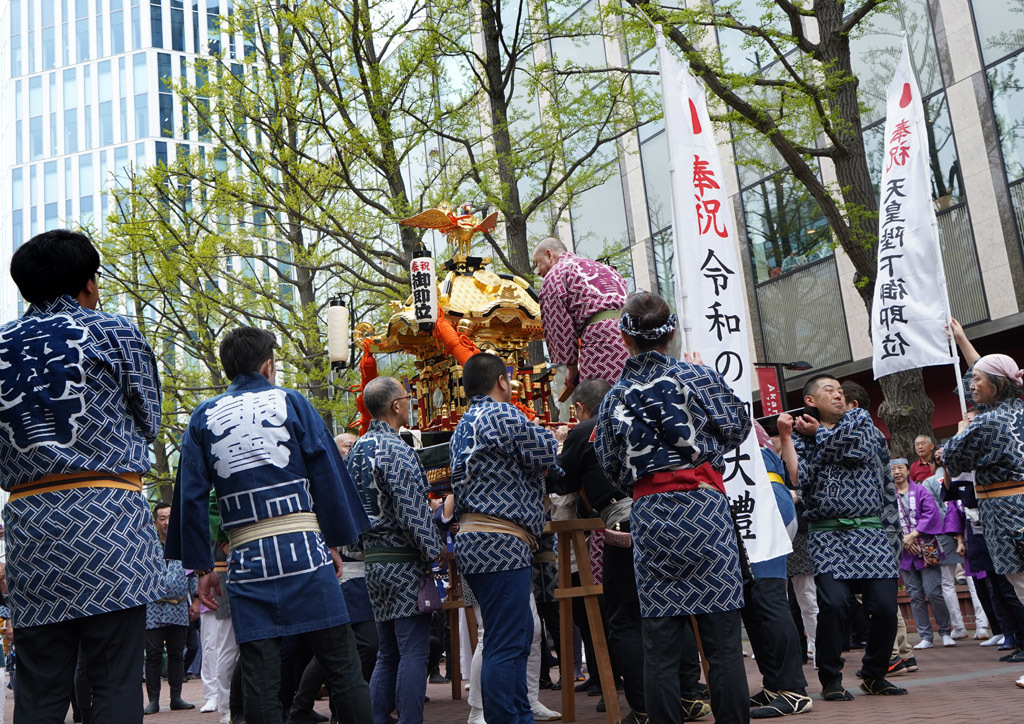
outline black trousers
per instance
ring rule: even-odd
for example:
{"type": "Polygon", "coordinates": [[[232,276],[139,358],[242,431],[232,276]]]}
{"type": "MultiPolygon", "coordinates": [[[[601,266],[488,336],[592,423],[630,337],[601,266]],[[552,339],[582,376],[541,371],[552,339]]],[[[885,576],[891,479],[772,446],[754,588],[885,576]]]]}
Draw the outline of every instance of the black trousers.
{"type": "Polygon", "coordinates": [[[18,665],[14,717],[15,724],[63,724],[74,690],[75,672],[80,646],[87,659],[93,697],[92,720],[97,722],[142,723],[143,700],[138,665],[145,638],[145,605],[128,609],[41,626],[17,628],[18,665]]]}
{"type": "Polygon", "coordinates": [[[162,655],[165,645],[167,653],[167,675],[171,697],[180,696],[183,683],[184,668],[183,657],[189,627],[169,625],[147,630],[145,636],[145,668],[147,693],[150,701],[157,701],[160,695],[161,683],[161,663],[162,655]]]}
{"type": "MultiPolygon", "coordinates": [[[[327,676],[318,659],[314,656],[305,669],[291,703],[289,717],[299,720],[313,710],[315,700],[321,686],[327,683],[327,676]]],[[[350,624],[354,636],[361,665],[362,675],[368,685],[373,672],[379,644],[376,623],[372,621],[362,621],[350,624]]]]}
{"type": "Polygon", "coordinates": [[[874,579],[836,580],[832,574],[817,574],[815,578],[819,610],[816,640],[816,659],[819,671],[819,681],[825,686],[842,680],[842,656],[844,641],[847,635],[846,623],[848,599],[852,594],[861,594],[868,625],[865,652],[862,660],[865,679],[880,679],[886,677],[889,659],[898,628],[897,613],[897,579],[874,579]]]}
{"type": "MultiPolygon", "coordinates": [[[[719,613],[701,614],[696,617],[704,652],[709,665],[709,683],[712,710],[716,724],[746,724],[749,720],[749,693],[746,680],[741,643],[741,618],[739,610],[719,613]]],[[[659,724],[680,724],[684,721],[681,702],[680,669],[686,658],[685,634],[691,627],[690,616],[643,618],[644,664],[644,676],[647,710],[650,720],[659,724]]]]}
{"type": "MultiPolygon", "coordinates": [[[[302,643],[311,647],[324,670],[331,687],[332,706],[338,712],[340,724],[364,724],[373,721],[367,682],[363,679],[354,636],[349,623],[325,629],[299,634],[302,643]]],[[[279,696],[281,685],[281,638],[271,638],[243,643],[239,645],[245,720],[249,724],[281,724],[283,718],[281,701],[279,696]]]]}
{"type": "Polygon", "coordinates": [[[604,593],[606,607],[608,647],[614,671],[623,677],[625,698],[631,709],[643,712],[646,708],[643,669],[644,654],[642,633],[643,629],[639,600],[634,571],[632,548],[617,547],[606,544],[604,550],[604,593]]]}
{"type": "Polygon", "coordinates": [[[807,683],[802,668],[802,651],[798,632],[791,613],[787,596],[787,579],[776,578],[751,579],[744,587],[745,606],[742,610],[742,617],[759,671],[762,675],[764,688],[774,692],[783,691],[803,691],[807,683]]]}

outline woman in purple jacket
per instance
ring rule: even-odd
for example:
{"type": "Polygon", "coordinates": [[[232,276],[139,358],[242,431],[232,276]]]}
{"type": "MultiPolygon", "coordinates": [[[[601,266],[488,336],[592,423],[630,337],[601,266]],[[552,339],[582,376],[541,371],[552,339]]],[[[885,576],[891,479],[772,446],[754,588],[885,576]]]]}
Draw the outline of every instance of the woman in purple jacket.
{"type": "Polygon", "coordinates": [[[926,598],[931,602],[943,646],[956,646],[951,634],[950,618],[942,593],[942,577],[938,559],[941,555],[935,536],[943,532],[943,518],[935,500],[925,487],[909,481],[907,459],[897,458],[890,461],[897,493],[899,518],[903,537],[903,549],[900,566],[905,587],[910,599],[916,627],[921,639],[914,649],[933,648],[933,633],[926,598]]]}

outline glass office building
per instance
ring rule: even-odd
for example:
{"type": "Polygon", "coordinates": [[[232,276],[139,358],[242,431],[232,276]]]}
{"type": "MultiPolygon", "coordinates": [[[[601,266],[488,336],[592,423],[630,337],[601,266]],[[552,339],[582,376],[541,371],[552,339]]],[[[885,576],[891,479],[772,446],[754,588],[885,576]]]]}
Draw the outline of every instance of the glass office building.
{"type": "MultiPolygon", "coordinates": [[[[0,14],[0,168],[0,262],[5,270],[11,254],[21,242],[44,230],[77,224],[102,231],[111,201],[105,190],[128,182],[133,170],[166,159],[196,140],[183,131],[180,106],[170,84],[191,71],[189,59],[196,54],[225,49],[231,57],[241,45],[233,38],[220,35],[220,18],[233,12],[233,0],[4,0],[0,14]]],[[[16,291],[5,272],[0,283],[0,320],[12,319],[19,311],[16,291]]]]}

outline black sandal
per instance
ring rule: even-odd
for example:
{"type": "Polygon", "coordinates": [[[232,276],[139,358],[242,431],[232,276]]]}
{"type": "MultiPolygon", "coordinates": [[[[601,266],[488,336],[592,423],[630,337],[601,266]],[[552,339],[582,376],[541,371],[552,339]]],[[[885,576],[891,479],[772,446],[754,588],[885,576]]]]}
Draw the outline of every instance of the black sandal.
{"type": "Polygon", "coordinates": [[[860,686],[861,690],[865,693],[871,695],[894,696],[905,695],[909,692],[904,688],[898,687],[882,677],[881,679],[869,680],[865,679],[860,686]]]}

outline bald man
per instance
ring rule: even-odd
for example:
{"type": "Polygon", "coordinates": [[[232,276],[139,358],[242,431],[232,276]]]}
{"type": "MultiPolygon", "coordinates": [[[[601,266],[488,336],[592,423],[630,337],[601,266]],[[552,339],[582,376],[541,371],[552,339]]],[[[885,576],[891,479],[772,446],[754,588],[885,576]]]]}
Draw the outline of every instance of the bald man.
{"type": "Polygon", "coordinates": [[[337,447],[343,459],[346,457],[350,449],[357,439],[355,435],[348,433],[341,433],[334,438],[337,447]]]}
{"type": "Polygon", "coordinates": [[[541,312],[550,363],[567,366],[566,385],[561,400],[567,399],[578,383],[588,379],[602,378],[613,384],[618,381],[628,354],[618,329],[618,318],[627,296],[626,282],[615,270],[604,264],[572,254],[557,238],[549,237],[538,243],[533,255],[533,265],[543,279],[540,291],[541,312]]]}

